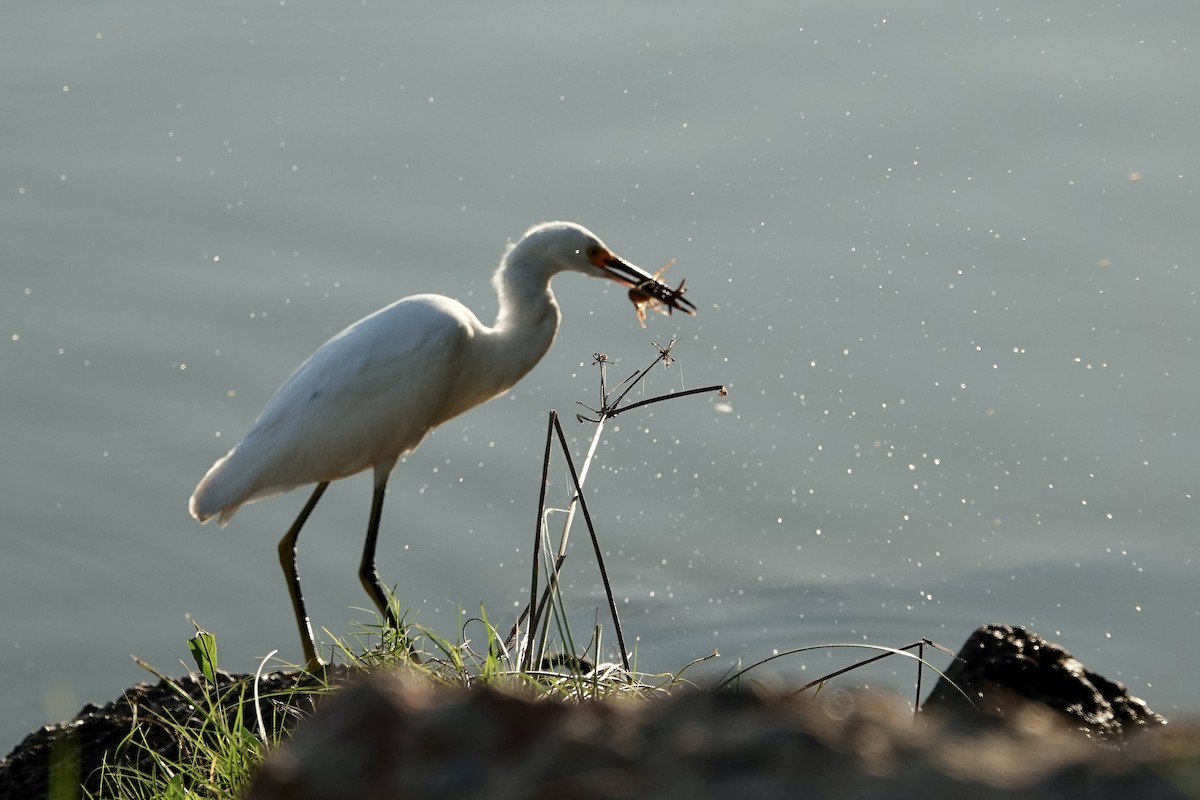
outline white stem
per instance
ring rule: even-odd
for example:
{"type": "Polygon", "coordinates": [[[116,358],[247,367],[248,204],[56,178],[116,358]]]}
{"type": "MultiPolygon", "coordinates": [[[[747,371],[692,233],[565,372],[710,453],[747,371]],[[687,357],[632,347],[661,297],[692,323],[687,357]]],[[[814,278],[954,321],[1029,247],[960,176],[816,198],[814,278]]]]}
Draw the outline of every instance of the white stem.
{"type": "MultiPolygon", "coordinates": [[[[579,472],[579,482],[580,490],[584,486],[590,465],[595,455],[606,418],[602,415],[593,434],[586,457],[579,472]]],[[[567,514],[562,531],[558,555],[561,557],[565,555],[570,531],[575,514],[578,507],[579,495],[575,494],[572,499],[567,509],[567,514]]]]}
{"type": "MultiPolygon", "coordinates": [[[[600,418],[592,437],[586,457],[578,474],[579,478],[579,489],[583,488],[590,465],[595,455],[606,418],[603,414],[599,414],[600,418]]],[[[559,560],[565,556],[571,527],[576,510],[579,504],[579,494],[575,494],[566,510],[567,514],[562,531],[558,555],[559,560]]],[[[556,568],[550,567],[548,577],[547,591],[552,594],[557,591],[559,574],[556,568]]],[[[530,636],[525,646],[533,647],[533,639],[536,634],[532,627],[534,609],[530,609],[530,636]]],[[[535,652],[540,654],[544,649],[544,634],[547,628],[543,627],[543,638],[535,652]]],[[[564,453],[564,457],[570,459],[570,453],[564,453]]],[[[543,522],[544,531],[546,518],[544,514],[543,522]]],[[[546,546],[549,544],[547,532],[546,546]]]]}

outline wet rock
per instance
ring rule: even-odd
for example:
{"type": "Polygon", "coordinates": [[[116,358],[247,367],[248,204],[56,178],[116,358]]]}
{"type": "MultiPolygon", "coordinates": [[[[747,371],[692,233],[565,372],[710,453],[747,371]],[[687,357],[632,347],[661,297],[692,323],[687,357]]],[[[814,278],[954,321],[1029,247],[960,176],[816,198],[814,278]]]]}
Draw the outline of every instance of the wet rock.
{"type": "Polygon", "coordinates": [[[1024,629],[1006,625],[993,624],[981,627],[966,642],[924,704],[925,711],[936,712],[974,710],[1003,717],[1026,707],[1031,701],[1059,714],[1063,724],[1100,739],[1113,741],[1146,728],[1161,726],[1167,721],[1148,708],[1144,701],[1129,694],[1126,687],[1089,670],[1062,647],[1024,629]]]}

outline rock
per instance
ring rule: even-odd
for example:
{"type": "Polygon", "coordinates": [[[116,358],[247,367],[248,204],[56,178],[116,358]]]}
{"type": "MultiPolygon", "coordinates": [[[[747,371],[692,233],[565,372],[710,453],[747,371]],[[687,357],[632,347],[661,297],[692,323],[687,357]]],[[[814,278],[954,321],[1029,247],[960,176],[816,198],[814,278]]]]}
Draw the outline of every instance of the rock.
{"type": "Polygon", "coordinates": [[[1166,720],[1149,709],[1142,700],[1129,694],[1126,687],[1089,670],[1062,647],[1046,640],[1035,633],[1007,625],[988,625],[980,628],[969,638],[925,702],[924,710],[932,712],[975,710],[1003,717],[1032,701],[1058,713],[1064,724],[1099,739],[1112,741],[1144,729],[1164,725],[1166,720]]]}
{"type": "MultiPolygon", "coordinates": [[[[254,800],[300,800],[427,797],[502,800],[509,798],[756,798],[930,798],[1200,798],[1200,726],[1165,722],[1123,688],[1087,670],[1067,653],[1028,631],[990,625],[974,633],[948,674],[964,685],[974,704],[940,682],[916,725],[909,704],[891,695],[823,689],[816,701],[792,695],[680,691],[667,698],[568,704],[513,691],[450,689],[412,675],[379,675],[337,691],[316,712],[311,678],[301,673],[270,673],[259,684],[269,736],[295,735],[266,761],[248,796],[254,800]]],[[[103,763],[149,768],[155,752],[173,761],[188,744],[178,738],[179,725],[195,727],[205,715],[195,712],[219,694],[226,714],[253,728],[252,676],[223,674],[214,689],[195,677],[134,686],[113,704],[85,707],[75,720],[34,732],[0,764],[0,800],[76,796],[76,786],[97,793],[97,768],[103,763]],[[150,749],[129,745],[131,732],[150,749]]]]}
{"type": "MultiPolygon", "coordinates": [[[[119,699],[102,706],[88,704],[70,721],[44,727],[28,735],[0,764],[0,800],[35,800],[48,797],[79,797],[79,788],[95,795],[99,790],[99,768],[103,762],[149,771],[156,753],[169,762],[178,760],[181,746],[176,726],[193,724],[204,715],[196,715],[196,708],[220,696],[230,719],[241,713],[247,725],[256,726],[256,713],[250,688],[254,675],[219,673],[215,688],[193,674],[153,684],[139,683],[126,690],[119,699]],[[229,693],[239,686],[245,690],[234,696],[229,693]]],[[[302,690],[314,686],[314,678],[301,672],[273,672],[260,676],[259,695],[266,699],[264,722],[272,736],[278,736],[314,711],[314,696],[302,690]]]]}
{"type": "Polygon", "coordinates": [[[703,800],[710,798],[791,799],[970,798],[1194,798],[1200,790],[1200,727],[1175,726],[1169,735],[1136,737],[1136,749],[1116,750],[1062,731],[1047,712],[1032,706],[991,723],[976,715],[948,722],[932,717],[915,726],[908,704],[888,694],[824,691],[819,702],[790,695],[683,691],[662,700],[567,704],[488,689],[469,692],[434,688],[420,679],[399,675],[373,677],[340,693],[264,765],[246,800],[399,800],[406,798],[516,800],[520,798],[703,800]]]}

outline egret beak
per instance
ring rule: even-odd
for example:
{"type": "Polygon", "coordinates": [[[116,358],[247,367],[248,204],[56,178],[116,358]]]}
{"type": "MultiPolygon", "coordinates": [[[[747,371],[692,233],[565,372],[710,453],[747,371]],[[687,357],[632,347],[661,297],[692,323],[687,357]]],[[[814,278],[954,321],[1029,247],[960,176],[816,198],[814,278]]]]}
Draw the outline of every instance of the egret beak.
{"type": "Polygon", "coordinates": [[[674,289],[636,266],[609,252],[602,252],[593,259],[593,263],[603,271],[606,277],[632,290],[631,295],[635,292],[647,296],[671,309],[681,310],[689,315],[696,315],[696,306],[682,296],[684,291],[684,282],[680,283],[679,287],[674,289]]]}

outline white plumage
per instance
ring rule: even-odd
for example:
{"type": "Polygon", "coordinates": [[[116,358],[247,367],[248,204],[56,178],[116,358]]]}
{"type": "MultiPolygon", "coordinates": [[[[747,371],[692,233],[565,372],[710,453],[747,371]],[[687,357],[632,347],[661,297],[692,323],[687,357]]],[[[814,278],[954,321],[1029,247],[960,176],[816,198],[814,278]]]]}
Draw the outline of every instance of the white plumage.
{"type": "Polygon", "coordinates": [[[558,271],[573,271],[613,280],[670,308],[695,313],[691,303],[652,276],[614,255],[597,236],[574,222],[548,222],[533,227],[504,256],[492,279],[500,301],[496,323],[489,328],[461,303],[441,295],[423,294],[402,299],[356,322],[324,344],[293,373],[271,399],[245,438],[211,467],[194,491],[188,508],[201,523],[215,516],[223,526],[242,505],[315,482],[318,486],[299,518],[280,542],[280,555],[289,584],[309,666],[319,665],[295,570],[295,543],[299,530],[329,482],[373,468],[376,492],[359,576],[386,620],[396,623],[374,569],[374,550],[386,481],[399,458],[414,450],[432,428],[508,390],[540,360],[555,339],[561,316],[549,282],[558,271]]]}

